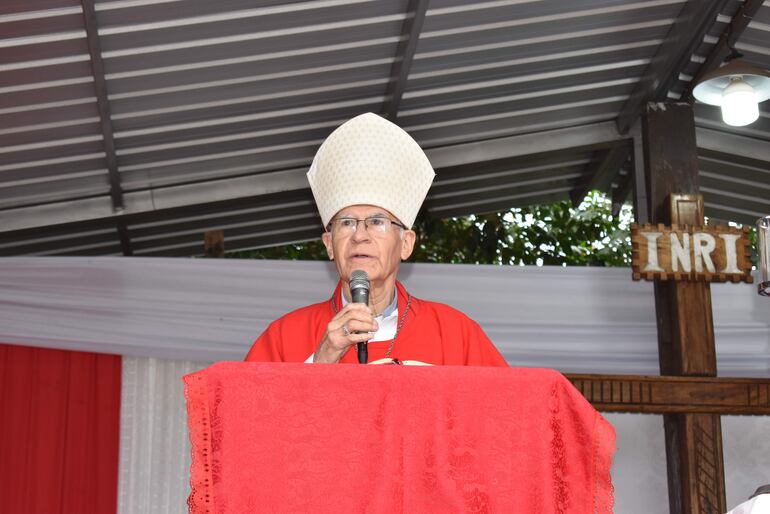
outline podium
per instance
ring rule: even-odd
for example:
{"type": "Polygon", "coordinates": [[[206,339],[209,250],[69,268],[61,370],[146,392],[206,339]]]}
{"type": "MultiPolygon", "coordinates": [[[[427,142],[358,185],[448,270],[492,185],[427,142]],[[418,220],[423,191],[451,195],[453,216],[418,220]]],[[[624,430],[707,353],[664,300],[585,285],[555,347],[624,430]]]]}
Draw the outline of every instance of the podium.
{"type": "Polygon", "coordinates": [[[462,513],[603,513],[612,511],[611,461],[615,448],[615,430],[562,375],[552,370],[518,368],[373,366],[270,363],[220,363],[184,377],[192,451],[190,513],[312,512],[317,513],[462,513]]]}

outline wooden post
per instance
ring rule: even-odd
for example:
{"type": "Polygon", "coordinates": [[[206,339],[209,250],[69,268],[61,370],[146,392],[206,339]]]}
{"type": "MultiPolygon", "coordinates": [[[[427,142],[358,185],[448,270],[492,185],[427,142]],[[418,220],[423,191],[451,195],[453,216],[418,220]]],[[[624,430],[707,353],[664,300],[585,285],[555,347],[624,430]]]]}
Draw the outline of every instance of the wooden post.
{"type": "MultiPolygon", "coordinates": [[[[651,223],[703,226],[703,207],[697,196],[699,188],[697,154],[693,113],[690,104],[651,104],[647,105],[642,127],[644,148],[646,182],[649,188],[647,197],[651,223]]],[[[664,414],[668,471],[669,504],[671,513],[696,514],[721,514],[727,511],[726,504],[720,415],[716,414],[664,414]]],[[[658,334],[660,369],[662,375],[715,377],[717,373],[710,290],[710,284],[703,282],[680,282],[655,280],[654,289],[658,334]]]]}
{"type": "Polygon", "coordinates": [[[205,257],[219,258],[224,257],[224,235],[222,230],[214,230],[205,232],[204,237],[204,253],[205,257]]]}

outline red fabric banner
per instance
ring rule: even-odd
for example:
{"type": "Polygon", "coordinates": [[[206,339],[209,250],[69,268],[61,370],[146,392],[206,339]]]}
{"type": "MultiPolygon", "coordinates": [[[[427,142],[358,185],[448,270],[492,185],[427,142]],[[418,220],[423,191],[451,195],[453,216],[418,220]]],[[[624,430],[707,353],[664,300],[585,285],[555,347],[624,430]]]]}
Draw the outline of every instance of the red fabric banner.
{"type": "Polygon", "coordinates": [[[190,511],[194,513],[293,512],[339,513],[448,512],[606,513],[612,511],[611,461],[615,446],[615,431],[563,376],[553,370],[477,367],[350,366],[260,363],[220,363],[185,377],[192,455],[190,511]]]}
{"type": "Polygon", "coordinates": [[[57,350],[0,344],[0,411],[2,418],[0,425],[0,511],[9,513],[40,514],[72,513],[113,514],[117,511],[117,495],[121,377],[121,356],[57,350]]]}

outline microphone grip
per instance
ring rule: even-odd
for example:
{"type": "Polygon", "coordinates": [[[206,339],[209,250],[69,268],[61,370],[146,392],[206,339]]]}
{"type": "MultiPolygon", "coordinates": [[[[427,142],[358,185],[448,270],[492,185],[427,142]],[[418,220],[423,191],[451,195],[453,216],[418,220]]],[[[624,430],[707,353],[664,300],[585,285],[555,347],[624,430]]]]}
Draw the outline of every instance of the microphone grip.
{"type": "MultiPolygon", "coordinates": [[[[359,303],[368,304],[368,299],[369,293],[368,288],[353,288],[351,291],[351,298],[354,303],[359,303]]],[[[357,343],[357,348],[358,362],[365,365],[368,361],[368,346],[366,342],[357,343]]]]}
{"type": "Polygon", "coordinates": [[[358,362],[361,364],[366,364],[368,361],[368,345],[366,342],[357,343],[357,348],[358,362]]]}

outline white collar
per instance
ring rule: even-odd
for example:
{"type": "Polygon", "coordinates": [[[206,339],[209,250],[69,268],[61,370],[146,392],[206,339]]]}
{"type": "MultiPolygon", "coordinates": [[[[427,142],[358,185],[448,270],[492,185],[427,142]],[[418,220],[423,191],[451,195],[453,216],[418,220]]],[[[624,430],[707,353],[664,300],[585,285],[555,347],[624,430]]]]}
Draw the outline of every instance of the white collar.
{"type": "MultiPolygon", "coordinates": [[[[377,331],[369,341],[370,342],[385,341],[393,339],[397,331],[398,317],[398,304],[397,300],[398,296],[397,291],[394,291],[394,297],[391,303],[379,316],[375,317],[379,326],[377,331]]],[[[345,298],[344,294],[341,294],[342,298],[343,308],[348,303],[345,298]]]]}
{"type": "MultiPolygon", "coordinates": [[[[384,319],[389,318],[395,315],[396,317],[398,314],[398,300],[397,290],[394,288],[393,300],[391,302],[375,319],[384,319]]],[[[346,299],[344,294],[341,294],[342,300],[342,309],[349,303],[346,299]]]]}

